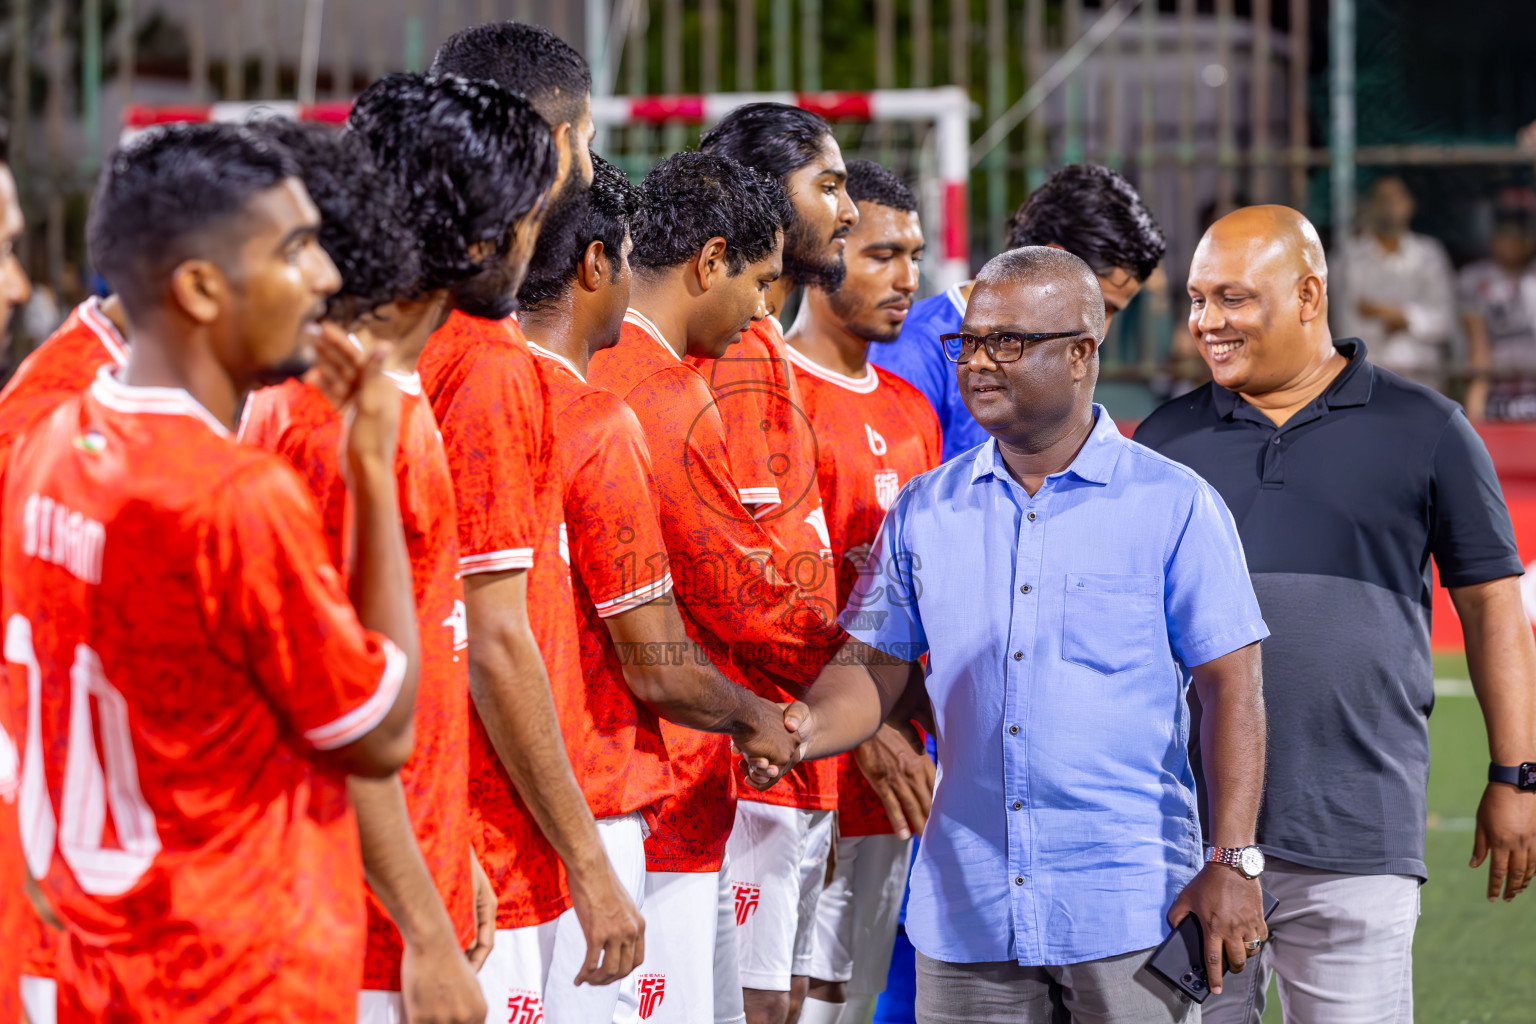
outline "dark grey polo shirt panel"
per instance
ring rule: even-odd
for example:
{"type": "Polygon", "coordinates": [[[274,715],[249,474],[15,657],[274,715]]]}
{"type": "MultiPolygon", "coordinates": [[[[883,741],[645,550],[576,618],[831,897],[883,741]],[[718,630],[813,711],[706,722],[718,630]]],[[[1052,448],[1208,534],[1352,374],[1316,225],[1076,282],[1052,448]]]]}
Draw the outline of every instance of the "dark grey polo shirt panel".
{"type": "Polygon", "coordinates": [[[1434,703],[1430,650],[1431,558],[1446,586],[1472,585],[1523,571],[1494,467],[1480,439],[1454,402],[1367,362],[1363,342],[1343,339],[1335,345],[1350,361],[1323,396],[1279,428],[1232,392],[1210,385],[1167,403],[1140,426],[1135,439],[1194,469],[1217,489],[1235,517],[1270,637],[1263,645],[1265,696],[1269,722],[1269,772],[1259,826],[1260,844],[1279,858],[1338,872],[1425,875],[1423,856],[1429,757],[1427,719],[1434,703]]]}

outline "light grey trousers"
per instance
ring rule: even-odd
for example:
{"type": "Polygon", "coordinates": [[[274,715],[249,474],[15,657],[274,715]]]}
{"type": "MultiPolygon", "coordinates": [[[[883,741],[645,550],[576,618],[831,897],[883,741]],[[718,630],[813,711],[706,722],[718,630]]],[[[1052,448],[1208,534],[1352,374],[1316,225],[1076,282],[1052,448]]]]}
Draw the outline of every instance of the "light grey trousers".
{"type": "Polygon", "coordinates": [[[944,963],[917,953],[916,1019],[920,1024],[1199,1024],[1201,1008],[1160,978],[1143,969],[1153,950],[1147,950],[1066,966],[1025,967],[1011,961],[964,964],[944,963]]]}
{"type": "Polygon", "coordinates": [[[1204,1024],[1260,1024],[1270,977],[1278,974],[1277,986],[1285,1020],[1334,1024],[1413,1024],[1412,945],[1419,909],[1419,879],[1400,875],[1351,875],[1327,872],[1269,858],[1262,885],[1280,901],[1269,922],[1270,939],[1258,958],[1250,958],[1243,973],[1227,976],[1222,994],[1208,999],[1204,1005],[1204,1024]]]}

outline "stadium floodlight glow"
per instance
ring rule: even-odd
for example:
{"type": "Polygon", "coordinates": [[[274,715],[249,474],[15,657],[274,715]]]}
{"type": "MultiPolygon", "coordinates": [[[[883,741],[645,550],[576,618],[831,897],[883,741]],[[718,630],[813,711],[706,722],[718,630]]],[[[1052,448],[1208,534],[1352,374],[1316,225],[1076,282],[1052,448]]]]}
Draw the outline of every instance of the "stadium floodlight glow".
{"type": "MultiPolygon", "coordinates": [[[[816,113],[831,121],[932,123],[935,181],[921,180],[917,190],[924,205],[931,249],[936,241],[938,258],[931,261],[926,276],[940,290],[970,278],[968,229],[969,129],[973,106],[964,89],[954,86],[925,89],[882,89],[860,92],[750,92],[640,96],[593,96],[593,121],[602,126],[682,124],[710,124],[742,105],[755,102],[784,102],[816,113]]],[[[270,115],[335,124],[345,123],[351,104],[347,101],[306,104],[276,100],[172,106],[134,105],[125,110],[123,140],[155,124],[195,121],[239,122],[270,115]]]]}

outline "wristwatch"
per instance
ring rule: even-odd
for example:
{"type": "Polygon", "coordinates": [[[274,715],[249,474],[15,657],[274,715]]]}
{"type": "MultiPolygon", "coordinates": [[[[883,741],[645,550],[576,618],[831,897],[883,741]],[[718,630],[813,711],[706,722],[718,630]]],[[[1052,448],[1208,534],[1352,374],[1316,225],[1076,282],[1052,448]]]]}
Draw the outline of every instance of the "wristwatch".
{"type": "Polygon", "coordinates": [[[1520,790],[1529,792],[1536,791],[1536,762],[1526,762],[1516,766],[1503,766],[1491,763],[1488,772],[1488,781],[1505,783],[1516,786],[1520,790]]]}
{"type": "Polygon", "coordinates": [[[1265,868],[1265,857],[1257,845],[1238,848],[1225,848],[1214,846],[1207,846],[1204,859],[1208,863],[1221,863],[1231,867],[1246,879],[1254,879],[1260,876],[1265,868]]]}

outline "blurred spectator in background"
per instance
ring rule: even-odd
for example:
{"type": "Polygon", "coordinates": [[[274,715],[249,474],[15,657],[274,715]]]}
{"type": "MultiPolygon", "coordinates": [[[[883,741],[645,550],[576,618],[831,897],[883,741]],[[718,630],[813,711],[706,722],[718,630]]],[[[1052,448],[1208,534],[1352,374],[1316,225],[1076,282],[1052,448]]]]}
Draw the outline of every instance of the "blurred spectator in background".
{"type": "MultiPolygon", "coordinates": [[[[4,346],[0,352],[8,352],[10,345],[9,325],[14,311],[26,304],[31,294],[30,282],[14,250],[24,231],[25,225],[16,182],[9,165],[8,143],[9,135],[8,124],[0,120],[0,337],[4,338],[4,346]]],[[[0,368],[0,376],[9,371],[10,360],[6,359],[7,366],[0,368]]]]}
{"type": "Polygon", "coordinates": [[[1331,262],[1342,260],[1354,304],[1337,310],[1337,335],[1363,338],[1374,363],[1429,386],[1444,390],[1450,342],[1454,334],[1454,271],[1443,246],[1434,239],[1409,230],[1415,207],[1413,196],[1401,178],[1389,174],[1374,180],[1366,193],[1363,214],[1365,229],[1347,241],[1331,262]]]}
{"type": "Polygon", "coordinates": [[[30,351],[48,337],[62,324],[65,313],[51,286],[41,280],[31,290],[30,296],[17,311],[16,329],[26,343],[26,351],[30,351]]]}
{"type": "Polygon", "coordinates": [[[1465,406],[1469,419],[1536,420],[1536,269],[1531,265],[1536,253],[1536,234],[1533,230],[1533,211],[1536,206],[1536,194],[1523,190],[1503,197],[1495,210],[1489,258],[1467,265],[1460,273],[1457,286],[1467,340],[1470,369],[1492,374],[1473,378],[1466,395],[1465,406]]]}

